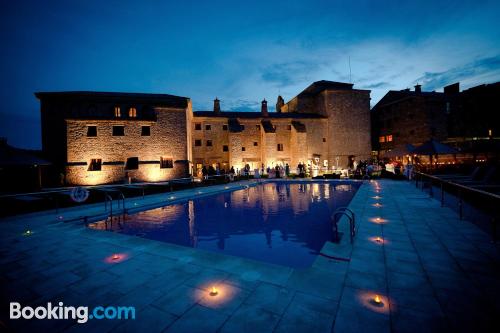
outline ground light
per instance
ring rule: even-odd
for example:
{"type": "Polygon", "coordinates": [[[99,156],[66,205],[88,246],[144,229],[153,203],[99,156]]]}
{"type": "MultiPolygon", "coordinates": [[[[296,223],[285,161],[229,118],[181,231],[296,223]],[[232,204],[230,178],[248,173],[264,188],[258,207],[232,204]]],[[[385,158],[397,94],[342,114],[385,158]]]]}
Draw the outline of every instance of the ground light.
{"type": "Polygon", "coordinates": [[[379,295],[377,294],[373,297],[372,301],[372,305],[373,304],[376,306],[380,307],[384,306],[384,304],[381,299],[379,295]]]}
{"type": "Polygon", "coordinates": [[[23,231],[23,236],[31,236],[33,233],[33,231],[32,231],[28,229],[28,231],[27,229],[24,233],[23,231]]]}
{"type": "Polygon", "coordinates": [[[215,286],[212,286],[212,287],[209,294],[211,296],[216,296],[218,295],[218,291],[215,286]]]}
{"type": "Polygon", "coordinates": [[[112,259],[113,260],[117,260],[121,257],[117,254],[113,254],[112,259]]]}
{"type": "Polygon", "coordinates": [[[382,238],[380,237],[376,237],[375,240],[377,243],[381,243],[382,242],[382,238]]]}

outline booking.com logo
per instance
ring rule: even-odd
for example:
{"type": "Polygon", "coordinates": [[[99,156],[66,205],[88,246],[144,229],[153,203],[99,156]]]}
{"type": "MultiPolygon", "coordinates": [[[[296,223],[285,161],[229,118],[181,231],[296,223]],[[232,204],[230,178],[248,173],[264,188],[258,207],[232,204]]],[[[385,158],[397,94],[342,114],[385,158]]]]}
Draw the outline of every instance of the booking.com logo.
{"type": "Polygon", "coordinates": [[[57,306],[53,306],[51,302],[47,302],[47,306],[39,306],[35,308],[28,306],[22,307],[20,303],[14,302],[10,302],[10,319],[52,319],[56,320],[63,319],[77,319],[77,323],[85,323],[90,319],[95,319],[99,320],[106,319],[135,319],[135,307],[129,306],[106,306],[108,307],[98,306],[94,307],[89,314],[89,308],[86,306],[80,306],[76,307],[72,306],[64,306],[63,302],[59,302],[57,306]]]}

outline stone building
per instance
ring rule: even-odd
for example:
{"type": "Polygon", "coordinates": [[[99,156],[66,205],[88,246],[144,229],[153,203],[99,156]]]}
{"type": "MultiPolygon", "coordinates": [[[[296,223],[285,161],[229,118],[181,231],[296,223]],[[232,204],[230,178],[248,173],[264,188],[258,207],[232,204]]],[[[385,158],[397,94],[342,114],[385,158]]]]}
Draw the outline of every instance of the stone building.
{"type": "Polygon", "coordinates": [[[236,169],[242,169],[247,163],[252,169],[257,169],[289,164],[293,172],[299,163],[305,163],[318,172],[347,167],[349,160],[369,158],[371,153],[370,130],[370,91],[366,90],[353,89],[353,84],[325,81],[319,81],[312,84],[286,104],[281,96],[278,97],[276,112],[268,112],[267,101],[262,101],[261,112],[221,112],[219,99],[214,100],[214,111],[195,111],[192,125],[193,141],[193,161],[196,169],[200,170],[204,164],[228,170],[232,166],[236,169]]]}
{"type": "Polygon", "coordinates": [[[407,89],[399,91],[389,91],[372,109],[372,146],[382,154],[387,151],[405,144],[419,145],[428,140],[433,139],[449,144],[466,152],[493,152],[498,151],[498,142],[495,138],[500,130],[500,116],[496,111],[499,107],[500,83],[477,86],[460,92],[459,82],[444,87],[443,92],[423,92],[420,85],[416,85],[414,92],[407,89]]]}
{"type": "Polygon", "coordinates": [[[90,185],[106,183],[122,182],[129,178],[134,181],[160,181],[189,175],[189,162],[191,158],[191,139],[190,126],[192,115],[191,102],[188,98],[162,94],[112,93],[98,92],[41,92],[35,94],[41,103],[42,137],[42,148],[45,155],[65,173],[66,183],[80,185],[90,185]]]}

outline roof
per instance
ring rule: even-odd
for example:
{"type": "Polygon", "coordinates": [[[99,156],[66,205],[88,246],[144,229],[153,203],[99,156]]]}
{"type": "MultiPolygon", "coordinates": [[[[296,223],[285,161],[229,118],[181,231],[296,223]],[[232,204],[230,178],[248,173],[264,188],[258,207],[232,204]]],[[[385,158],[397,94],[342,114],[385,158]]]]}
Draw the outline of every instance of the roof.
{"type": "Polygon", "coordinates": [[[398,91],[391,90],[385,94],[380,101],[371,109],[373,109],[399,101],[407,98],[416,97],[444,97],[444,92],[434,92],[436,91],[428,92],[417,92],[406,89],[398,91]]]}
{"type": "Polygon", "coordinates": [[[75,100],[79,99],[102,100],[116,100],[133,101],[135,102],[142,101],[164,105],[178,107],[187,107],[187,103],[190,98],[166,94],[142,93],[107,92],[85,91],[63,91],[61,92],[36,92],[35,95],[38,99],[71,99],[75,100]]]}
{"type": "Polygon", "coordinates": [[[264,116],[261,112],[240,112],[236,111],[216,113],[212,111],[196,111],[192,113],[196,117],[210,117],[233,118],[244,118],[255,119],[262,118],[287,119],[293,118],[293,119],[326,118],[326,117],[318,114],[310,113],[287,113],[269,112],[268,116],[264,116]]]}
{"type": "Polygon", "coordinates": [[[43,159],[37,156],[41,152],[29,150],[17,148],[11,146],[6,144],[0,146],[0,167],[17,167],[24,166],[47,165],[52,165],[49,161],[43,159]]]}
{"type": "Polygon", "coordinates": [[[302,123],[298,121],[292,121],[292,125],[296,131],[300,133],[304,133],[306,132],[306,128],[305,124],[302,123]]]}
{"type": "Polygon", "coordinates": [[[261,122],[262,125],[265,133],[275,133],[276,131],[276,127],[272,125],[271,121],[267,119],[263,119],[261,122]]]}
{"type": "Polygon", "coordinates": [[[350,83],[345,83],[332,81],[322,80],[314,82],[302,91],[298,96],[304,96],[308,95],[309,96],[316,95],[321,92],[325,90],[352,90],[354,84],[350,83]]]}

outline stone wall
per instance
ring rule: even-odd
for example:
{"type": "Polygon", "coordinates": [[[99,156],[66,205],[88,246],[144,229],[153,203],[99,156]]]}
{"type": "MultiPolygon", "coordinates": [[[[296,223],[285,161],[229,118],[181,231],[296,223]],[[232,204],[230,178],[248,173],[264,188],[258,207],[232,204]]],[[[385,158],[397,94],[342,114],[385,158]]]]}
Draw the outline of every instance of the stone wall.
{"type": "Polygon", "coordinates": [[[92,185],[105,183],[124,182],[126,174],[134,181],[160,181],[187,176],[189,172],[189,159],[190,151],[187,124],[191,110],[189,106],[187,109],[164,108],[156,108],[157,115],[157,121],[133,120],[67,120],[67,156],[66,179],[68,183],[78,185],[92,185]],[[139,157],[139,169],[131,170],[125,170],[126,158],[139,157]],[[102,159],[101,171],[89,171],[89,166],[92,159],[102,159]],[[112,128],[115,124],[124,126],[125,136],[112,136],[112,128]],[[160,157],[172,159],[174,168],[160,168],[160,157]],[[87,137],[87,126],[97,126],[97,137],[87,137]],[[150,136],[141,136],[141,126],[150,126],[150,136]]]}

